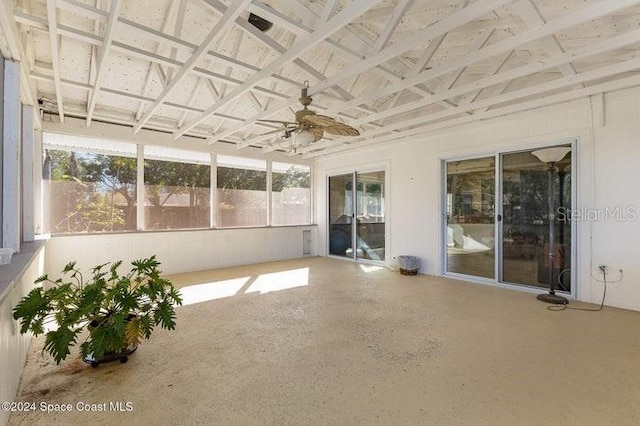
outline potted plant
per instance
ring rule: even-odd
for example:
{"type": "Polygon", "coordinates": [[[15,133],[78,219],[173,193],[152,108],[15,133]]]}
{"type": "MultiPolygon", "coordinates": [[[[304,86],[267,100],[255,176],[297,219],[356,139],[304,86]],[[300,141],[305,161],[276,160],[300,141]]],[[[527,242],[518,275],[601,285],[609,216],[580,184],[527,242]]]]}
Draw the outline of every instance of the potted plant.
{"type": "Polygon", "coordinates": [[[84,360],[97,367],[98,363],[118,359],[125,363],[128,356],[136,349],[142,338],[148,339],[156,325],[172,331],[175,327],[175,306],[182,303],[181,297],[170,281],[162,277],[156,256],[131,262],[133,267],[128,273],[120,275],[118,271],[123,261],[99,265],[91,269],[91,277],[86,282],[75,261],[68,263],[63,270],[63,277],[54,281],[44,274],[34,282],[50,284],[49,288],[38,287],[34,289],[17,304],[13,311],[14,319],[20,320],[22,334],[32,332],[35,336],[46,334],[44,350],[52,355],[58,364],[71,353],[70,348],[76,345],[84,330],[89,331],[80,346],[80,353],[84,360]],[[46,331],[44,326],[52,322],[52,328],[46,331]]]}

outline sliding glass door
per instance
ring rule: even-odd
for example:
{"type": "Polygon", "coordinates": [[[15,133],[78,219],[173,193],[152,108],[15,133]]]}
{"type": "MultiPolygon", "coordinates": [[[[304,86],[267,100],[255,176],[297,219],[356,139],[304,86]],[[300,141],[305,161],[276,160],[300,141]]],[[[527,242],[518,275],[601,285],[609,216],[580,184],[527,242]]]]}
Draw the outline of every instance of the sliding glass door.
{"type": "Polygon", "coordinates": [[[386,253],[385,246],[385,172],[380,170],[375,172],[343,174],[329,177],[328,185],[329,201],[329,254],[342,257],[384,262],[386,253]]]}
{"type": "Polygon", "coordinates": [[[357,258],[378,261],[385,261],[385,199],[384,195],[385,185],[385,171],[377,171],[368,173],[356,174],[357,190],[356,195],[356,225],[357,247],[356,254],[357,258]]]}
{"type": "Polygon", "coordinates": [[[346,174],[329,177],[329,253],[332,255],[346,257],[353,257],[353,221],[354,217],[353,198],[353,174],[346,174]]]}
{"type": "Polygon", "coordinates": [[[571,266],[572,228],[569,219],[572,206],[572,157],[570,145],[562,149],[530,150],[499,154],[495,156],[445,162],[446,187],[443,237],[445,245],[444,265],[446,274],[467,276],[502,283],[544,288],[548,288],[552,279],[557,290],[571,292],[571,266]],[[561,157],[550,160],[548,152],[559,152],[561,157]]]}
{"type": "Polygon", "coordinates": [[[450,162],[446,164],[446,228],[444,234],[446,238],[446,269],[447,273],[453,273],[493,279],[495,275],[495,157],[486,157],[475,159],[450,162]]]}
{"type": "Polygon", "coordinates": [[[556,290],[571,292],[570,274],[572,235],[569,219],[572,198],[571,173],[571,157],[570,152],[556,163],[544,163],[534,155],[535,150],[502,155],[502,205],[503,209],[501,277],[504,282],[545,288],[549,287],[550,276],[552,272],[556,290]],[[553,271],[549,271],[550,240],[553,240],[553,271]],[[550,178],[552,182],[551,191],[549,187],[550,178]],[[553,199],[549,199],[550,191],[553,199]],[[552,213],[554,221],[550,221],[552,213]],[[552,230],[549,223],[553,224],[552,230]]]}

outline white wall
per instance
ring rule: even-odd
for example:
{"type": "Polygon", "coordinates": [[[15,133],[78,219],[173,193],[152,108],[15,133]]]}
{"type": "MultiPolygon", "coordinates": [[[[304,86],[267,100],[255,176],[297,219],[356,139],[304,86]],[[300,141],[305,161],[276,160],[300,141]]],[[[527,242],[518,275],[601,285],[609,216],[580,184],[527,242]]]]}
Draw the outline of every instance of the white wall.
{"type": "Polygon", "coordinates": [[[46,270],[52,277],[58,275],[69,261],[76,260],[82,270],[107,262],[123,260],[126,266],[130,261],[155,255],[162,264],[160,268],[165,274],[170,274],[296,258],[303,257],[303,230],[311,230],[311,238],[315,239],[315,226],[296,226],[288,227],[225,229],[183,231],[122,233],[118,234],[99,234],[51,237],[47,245],[46,270]]]}
{"type": "MultiPolygon", "coordinates": [[[[316,250],[321,255],[326,255],[327,175],[355,169],[368,168],[370,163],[385,163],[389,165],[389,225],[391,237],[388,243],[389,259],[401,254],[414,254],[423,259],[422,273],[442,275],[440,230],[441,160],[460,156],[493,155],[498,151],[519,150],[577,139],[577,156],[576,171],[578,186],[575,195],[579,206],[589,209],[599,209],[629,206],[640,207],[640,194],[634,183],[640,181],[640,88],[607,94],[604,98],[582,99],[565,104],[445,130],[425,138],[329,156],[318,160],[315,167],[318,234],[316,250]],[[604,105],[604,121],[599,108],[604,105]]],[[[599,303],[602,297],[603,285],[595,279],[598,264],[608,264],[611,279],[619,278],[618,268],[624,270],[623,280],[608,287],[606,305],[640,310],[640,264],[636,247],[640,238],[640,217],[637,221],[624,222],[612,220],[578,221],[575,242],[577,246],[577,299],[599,303]]]]}
{"type": "MultiPolygon", "coordinates": [[[[13,307],[26,295],[35,287],[33,283],[38,276],[42,275],[44,266],[44,250],[39,250],[19,278],[9,284],[5,291],[0,293],[0,401],[13,401],[16,396],[30,341],[31,341],[31,334],[21,335],[19,331],[19,323],[13,319],[12,314],[13,307]]],[[[7,424],[10,411],[0,410],[0,425],[7,424]]],[[[15,254],[12,263],[20,262],[15,254]]],[[[29,252],[21,256],[32,256],[29,252]]]]}

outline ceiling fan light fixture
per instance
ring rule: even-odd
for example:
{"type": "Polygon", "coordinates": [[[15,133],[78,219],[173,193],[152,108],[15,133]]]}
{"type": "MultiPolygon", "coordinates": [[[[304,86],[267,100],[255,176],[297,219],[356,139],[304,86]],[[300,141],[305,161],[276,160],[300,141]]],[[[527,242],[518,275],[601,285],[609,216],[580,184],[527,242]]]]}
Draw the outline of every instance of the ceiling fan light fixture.
{"type": "Polygon", "coordinates": [[[304,147],[308,146],[316,140],[314,134],[311,130],[307,129],[301,129],[296,135],[296,144],[299,146],[304,147]]]}

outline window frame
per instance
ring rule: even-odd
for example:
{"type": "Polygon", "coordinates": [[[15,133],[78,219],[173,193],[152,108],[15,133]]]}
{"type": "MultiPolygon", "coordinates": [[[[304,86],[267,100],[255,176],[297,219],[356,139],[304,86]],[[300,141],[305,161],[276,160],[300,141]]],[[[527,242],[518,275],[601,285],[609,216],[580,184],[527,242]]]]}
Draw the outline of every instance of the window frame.
{"type": "MultiPolygon", "coordinates": [[[[42,151],[49,149],[128,157],[137,159],[137,171],[138,175],[136,192],[138,199],[136,205],[136,230],[126,231],[79,232],[52,234],[50,235],[85,235],[108,234],[140,232],[183,232],[187,231],[244,229],[277,227],[282,228],[314,225],[315,211],[314,165],[305,163],[297,163],[288,159],[257,159],[252,157],[223,153],[187,150],[200,155],[206,154],[209,158],[208,162],[194,160],[193,164],[209,165],[211,174],[210,183],[210,215],[208,227],[153,230],[144,229],[145,223],[144,161],[148,159],[152,160],[171,161],[167,158],[146,157],[145,152],[145,147],[156,147],[170,150],[175,148],[162,145],[157,145],[112,139],[108,139],[46,131],[42,133],[42,151]],[[266,173],[267,177],[266,188],[266,225],[236,226],[219,226],[218,210],[217,177],[217,170],[220,157],[231,157],[244,158],[248,160],[266,161],[266,173]],[[308,167],[310,176],[310,186],[309,223],[278,225],[273,225],[272,162],[308,167]],[[99,147],[93,148],[79,147],[58,142],[52,144],[47,141],[48,135],[53,135],[57,138],[69,137],[95,140],[105,144],[103,148],[99,147]],[[111,150],[106,146],[110,142],[129,145],[135,154],[124,153],[111,150]]],[[[43,193],[36,201],[36,208],[44,212],[43,193]]],[[[192,163],[183,159],[178,159],[178,163],[192,163]]],[[[42,156],[40,163],[36,166],[42,169],[42,156]]],[[[225,167],[224,162],[220,167],[225,167]]],[[[41,176],[40,182],[44,181],[41,176]]]]}

